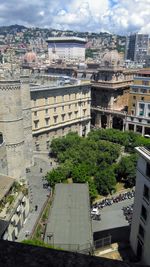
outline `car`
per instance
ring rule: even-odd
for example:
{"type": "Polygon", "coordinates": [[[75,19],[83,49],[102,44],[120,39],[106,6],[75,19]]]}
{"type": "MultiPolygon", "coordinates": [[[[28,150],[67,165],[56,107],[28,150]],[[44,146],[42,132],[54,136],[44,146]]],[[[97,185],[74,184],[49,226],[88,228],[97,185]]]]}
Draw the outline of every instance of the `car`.
{"type": "Polygon", "coordinates": [[[93,208],[91,212],[91,215],[99,215],[99,211],[98,208],[93,208]]]}
{"type": "Polygon", "coordinates": [[[144,137],[146,138],[150,138],[150,135],[149,134],[145,134],[144,137]]]}

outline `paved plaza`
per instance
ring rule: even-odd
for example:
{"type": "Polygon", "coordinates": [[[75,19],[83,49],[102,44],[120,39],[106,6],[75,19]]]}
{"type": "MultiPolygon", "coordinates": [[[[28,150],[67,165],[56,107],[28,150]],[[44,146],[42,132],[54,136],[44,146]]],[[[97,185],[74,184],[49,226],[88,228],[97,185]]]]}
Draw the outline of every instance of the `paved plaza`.
{"type": "Polygon", "coordinates": [[[48,157],[39,156],[35,158],[34,166],[30,168],[30,172],[28,173],[27,174],[27,178],[29,186],[29,190],[30,208],[30,212],[28,217],[24,224],[23,228],[20,231],[17,241],[19,242],[25,239],[26,239],[26,234],[27,232],[31,233],[45,202],[46,202],[47,198],[50,193],[50,189],[44,188],[43,187],[43,183],[47,182],[46,181],[42,179],[45,174],[51,169],[52,169],[55,163],[54,162],[52,167],[50,163],[52,161],[48,159],[48,157]],[[34,209],[37,204],[37,210],[34,209]],[[41,167],[42,168],[42,172],[40,172],[41,167]]]}
{"type": "Polygon", "coordinates": [[[129,225],[128,222],[123,214],[123,212],[122,208],[125,206],[127,206],[133,204],[134,198],[130,199],[129,199],[116,203],[112,204],[111,206],[107,206],[100,210],[101,218],[101,220],[100,221],[92,220],[92,226],[93,232],[96,232],[109,229],[125,226],[129,225]]]}

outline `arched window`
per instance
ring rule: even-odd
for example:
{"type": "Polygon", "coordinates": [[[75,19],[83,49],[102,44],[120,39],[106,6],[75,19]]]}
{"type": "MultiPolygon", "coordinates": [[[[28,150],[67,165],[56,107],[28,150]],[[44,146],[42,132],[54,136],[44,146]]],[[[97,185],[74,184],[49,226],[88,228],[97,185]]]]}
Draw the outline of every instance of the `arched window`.
{"type": "Polygon", "coordinates": [[[3,142],[3,135],[0,131],[0,146],[3,142]]]}

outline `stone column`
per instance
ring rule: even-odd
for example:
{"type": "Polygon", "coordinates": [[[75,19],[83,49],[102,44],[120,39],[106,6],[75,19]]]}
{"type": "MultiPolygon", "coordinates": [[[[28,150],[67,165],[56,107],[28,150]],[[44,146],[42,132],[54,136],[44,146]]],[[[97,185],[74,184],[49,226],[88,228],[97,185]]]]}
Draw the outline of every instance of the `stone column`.
{"type": "Polygon", "coordinates": [[[101,114],[99,113],[96,114],[95,125],[96,127],[101,128],[101,114]]]}
{"type": "Polygon", "coordinates": [[[145,132],[145,126],[142,126],[142,136],[144,136],[145,132]]]}
{"type": "Polygon", "coordinates": [[[108,105],[109,109],[113,109],[114,101],[114,96],[112,95],[111,94],[110,99],[108,105]]]}
{"type": "Polygon", "coordinates": [[[111,114],[110,114],[108,115],[107,116],[107,128],[112,128],[112,122],[113,118],[111,114]]]}
{"type": "Polygon", "coordinates": [[[136,132],[136,124],[134,124],[134,132],[136,132]]]}

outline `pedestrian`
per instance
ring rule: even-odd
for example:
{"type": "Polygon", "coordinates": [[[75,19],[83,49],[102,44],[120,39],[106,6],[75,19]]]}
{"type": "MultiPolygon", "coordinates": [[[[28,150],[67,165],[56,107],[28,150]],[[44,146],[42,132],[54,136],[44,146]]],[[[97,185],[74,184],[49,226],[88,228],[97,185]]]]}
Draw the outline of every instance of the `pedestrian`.
{"type": "Polygon", "coordinates": [[[35,205],[35,211],[39,210],[38,209],[38,205],[35,205]]]}
{"type": "Polygon", "coordinates": [[[43,171],[42,167],[41,169],[40,167],[40,173],[44,172],[43,171]]]}

